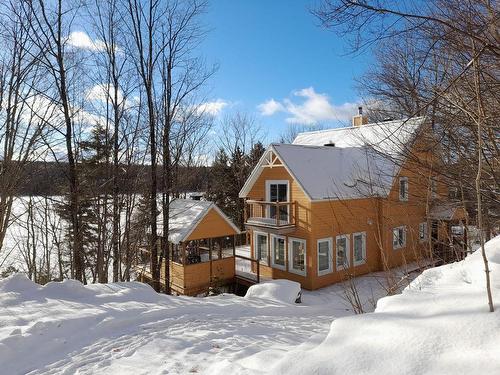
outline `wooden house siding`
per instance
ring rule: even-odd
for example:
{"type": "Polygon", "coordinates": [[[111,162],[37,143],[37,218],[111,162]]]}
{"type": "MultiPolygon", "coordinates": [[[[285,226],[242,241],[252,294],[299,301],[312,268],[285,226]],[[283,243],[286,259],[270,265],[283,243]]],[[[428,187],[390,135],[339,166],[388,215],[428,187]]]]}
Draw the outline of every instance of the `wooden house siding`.
{"type": "Polygon", "coordinates": [[[211,208],[204,218],[201,220],[191,234],[188,236],[187,241],[199,239],[220,237],[233,235],[237,234],[233,227],[222,217],[219,214],[215,209],[211,208]]]}
{"type": "MultiPolygon", "coordinates": [[[[250,200],[266,200],[266,180],[288,180],[290,194],[289,201],[297,201],[298,215],[295,230],[285,235],[285,254],[286,266],[284,270],[271,267],[271,234],[267,233],[268,237],[268,264],[260,266],[261,276],[275,278],[284,278],[300,282],[305,289],[317,289],[343,280],[348,276],[365,274],[401,265],[426,255],[428,251],[428,243],[419,240],[419,224],[427,221],[427,206],[432,202],[447,197],[446,187],[442,181],[437,181],[437,189],[433,198],[428,190],[432,175],[432,166],[436,161],[431,151],[422,149],[421,145],[417,143],[413,150],[413,161],[406,161],[401,167],[386,198],[373,197],[339,200],[311,201],[299,185],[288,172],[284,166],[265,167],[245,197],[250,200]],[[290,237],[306,240],[306,276],[301,276],[289,271],[288,246],[290,237]],[[319,274],[317,245],[319,239],[332,238],[332,272],[319,274]],[[336,270],[336,238],[339,234],[349,236],[349,267],[344,270],[336,270]],[[353,234],[362,232],[366,237],[366,261],[362,264],[354,266],[353,234]],[[393,250],[393,229],[401,226],[406,227],[406,246],[393,250]],[[400,200],[399,191],[400,177],[406,177],[408,181],[408,200],[400,200]]],[[[251,255],[255,257],[254,231],[250,230],[251,255]]]]}

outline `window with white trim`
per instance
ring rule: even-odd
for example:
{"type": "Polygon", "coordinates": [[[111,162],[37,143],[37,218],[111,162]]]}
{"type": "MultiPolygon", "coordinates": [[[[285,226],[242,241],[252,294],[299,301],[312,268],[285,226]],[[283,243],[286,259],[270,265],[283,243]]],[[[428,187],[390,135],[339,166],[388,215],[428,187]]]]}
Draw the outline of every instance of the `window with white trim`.
{"type": "Polygon", "coordinates": [[[362,264],[366,263],[366,232],[360,232],[358,233],[354,233],[353,236],[353,260],[354,266],[362,265],[362,264]]]}
{"type": "Polygon", "coordinates": [[[275,235],[271,235],[271,241],[272,267],[285,270],[285,237],[275,235]]]}
{"type": "Polygon", "coordinates": [[[254,241],[255,247],[255,253],[257,260],[261,262],[267,264],[268,260],[268,235],[264,233],[259,232],[255,232],[255,237],[254,241]]]}
{"type": "Polygon", "coordinates": [[[340,235],[336,237],[336,269],[339,270],[345,269],[349,267],[350,250],[349,235],[340,235]]]}
{"type": "Polygon", "coordinates": [[[405,248],[406,244],[406,226],[401,226],[399,227],[393,228],[393,249],[405,248]]]}
{"type": "Polygon", "coordinates": [[[402,201],[408,201],[408,177],[400,177],[399,180],[399,200],[402,201]]]}
{"type": "Polygon", "coordinates": [[[301,275],[306,275],[306,240],[302,239],[294,238],[289,238],[289,271],[301,275]]]}
{"type": "Polygon", "coordinates": [[[423,242],[427,240],[428,233],[427,224],[426,222],[422,222],[424,223],[419,223],[419,241],[423,242]]]}
{"type": "Polygon", "coordinates": [[[332,246],[333,248],[332,238],[326,238],[324,239],[319,239],[317,242],[317,257],[318,257],[317,261],[318,265],[318,276],[324,275],[333,272],[333,251],[332,246]]]}

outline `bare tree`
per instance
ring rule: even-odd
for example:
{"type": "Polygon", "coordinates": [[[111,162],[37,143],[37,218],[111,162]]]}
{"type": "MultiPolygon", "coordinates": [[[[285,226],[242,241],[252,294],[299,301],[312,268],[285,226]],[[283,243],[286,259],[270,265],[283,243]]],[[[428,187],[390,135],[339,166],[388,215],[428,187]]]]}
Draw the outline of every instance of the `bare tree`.
{"type": "MultiPolygon", "coordinates": [[[[394,110],[407,117],[426,115],[431,121],[434,133],[438,136],[430,147],[438,145],[442,152],[442,166],[435,165],[433,170],[452,184],[459,185],[472,196],[476,195],[475,209],[480,232],[484,230],[482,216],[486,213],[488,218],[497,215],[491,210],[482,211],[482,202],[487,201],[489,207],[497,207],[499,186],[497,163],[499,152],[497,138],[498,127],[493,119],[498,118],[498,84],[497,70],[500,40],[498,29],[498,16],[493,3],[487,0],[461,1],[444,1],[438,0],[426,3],[373,1],[324,0],[320,8],[315,12],[325,26],[333,28],[341,34],[352,36],[352,45],[354,52],[374,45],[382,51],[378,56],[378,66],[363,79],[365,90],[386,103],[389,112],[394,110]],[[472,163],[477,165],[476,175],[461,166],[472,163]]],[[[493,307],[489,283],[489,273],[486,254],[482,245],[482,254],[485,265],[488,301],[491,312],[493,307]]]]}
{"type": "Polygon", "coordinates": [[[0,55],[0,249],[1,251],[6,232],[11,222],[12,205],[24,172],[24,168],[43,153],[41,149],[42,139],[48,135],[46,120],[50,115],[50,111],[41,109],[34,86],[41,77],[41,73],[38,60],[44,52],[37,50],[30,37],[28,28],[34,17],[32,12],[23,12],[21,7],[14,0],[0,4],[0,39],[4,47],[0,55]]]}

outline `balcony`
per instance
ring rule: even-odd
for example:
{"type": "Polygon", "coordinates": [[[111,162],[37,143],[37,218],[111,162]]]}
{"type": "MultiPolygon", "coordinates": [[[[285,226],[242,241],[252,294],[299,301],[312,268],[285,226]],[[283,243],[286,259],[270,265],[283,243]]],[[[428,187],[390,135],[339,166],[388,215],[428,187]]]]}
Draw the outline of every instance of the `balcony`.
{"type": "Polygon", "coordinates": [[[297,202],[276,202],[252,200],[247,200],[245,207],[245,227],[257,230],[264,230],[267,232],[279,234],[286,234],[294,231],[296,226],[297,210],[297,202]]]}

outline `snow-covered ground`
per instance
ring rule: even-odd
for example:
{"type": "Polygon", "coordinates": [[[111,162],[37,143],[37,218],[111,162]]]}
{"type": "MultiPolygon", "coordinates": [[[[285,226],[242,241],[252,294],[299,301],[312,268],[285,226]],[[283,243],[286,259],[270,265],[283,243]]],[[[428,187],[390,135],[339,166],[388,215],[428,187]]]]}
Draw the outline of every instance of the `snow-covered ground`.
{"type": "MultiPolygon", "coordinates": [[[[139,283],[122,283],[84,286],[72,280],[39,286],[19,274],[0,282],[0,373],[13,374],[72,373],[163,374],[205,373],[209,374],[234,373],[262,373],[293,349],[300,348],[304,350],[317,346],[326,336],[333,319],[354,314],[345,296],[345,290],[340,284],[313,292],[303,291],[302,304],[298,305],[252,296],[245,298],[229,295],[204,298],[172,297],[156,294],[149,286],[139,283]],[[229,372],[221,372],[221,366],[230,368],[229,372]]],[[[373,310],[373,299],[385,295],[383,274],[376,274],[356,279],[366,311],[373,310]]]]}
{"type": "MultiPolygon", "coordinates": [[[[480,253],[476,252],[462,262],[427,270],[419,276],[401,294],[380,299],[375,312],[354,316],[342,287],[337,285],[314,292],[303,292],[303,304],[291,304],[271,298],[274,292],[264,288],[261,293],[269,298],[261,299],[258,291],[245,298],[229,295],[204,298],[172,297],[156,294],[149,286],[138,283],[123,283],[84,286],[72,280],[39,286],[18,274],[0,282],[0,373],[11,374],[95,374],[176,374],[193,373],[216,374],[381,374],[487,374],[500,373],[500,303],[496,304],[497,311],[489,314],[486,301],[483,267],[480,253]]],[[[367,311],[371,302],[384,294],[382,274],[357,278],[356,282],[367,311]]],[[[488,243],[494,299],[500,298],[500,236],[488,243]]]]}

